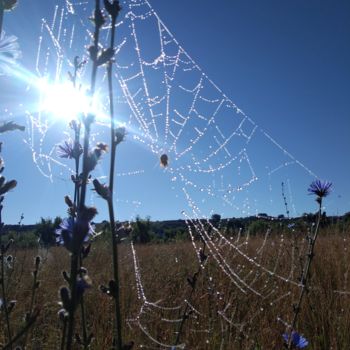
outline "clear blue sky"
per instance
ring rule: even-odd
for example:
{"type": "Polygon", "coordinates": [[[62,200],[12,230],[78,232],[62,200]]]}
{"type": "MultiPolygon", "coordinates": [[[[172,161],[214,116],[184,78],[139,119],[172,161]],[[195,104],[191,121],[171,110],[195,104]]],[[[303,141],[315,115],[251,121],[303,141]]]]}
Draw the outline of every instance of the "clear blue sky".
{"type": "MultiPolygon", "coordinates": [[[[159,128],[155,153],[151,153],[149,142],[126,106],[120,104],[119,119],[130,122],[127,141],[119,147],[117,173],[140,171],[137,175],[117,176],[117,216],[122,219],[132,218],[136,213],[156,219],[182,218],[181,210],[193,215],[184,194],[183,188],[189,193],[200,213],[207,215],[216,211],[224,216],[240,216],[264,212],[275,215],[284,213],[281,185],[282,180],[286,185],[286,194],[292,216],[315,210],[313,198],[307,195],[307,188],[313,178],[304,168],[294,165],[283,167],[269,176],[269,171],[291,159],[261,133],[261,127],[286,150],[315,174],[334,183],[334,191],[325,204],[327,213],[341,214],[350,210],[349,163],[350,139],[350,65],[350,3],[346,1],[285,1],[269,0],[209,1],[181,0],[177,1],[151,0],[151,5],[178,42],[226,96],[257,124],[256,132],[248,143],[241,136],[236,143],[227,142],[228,155],[223,150],[205,162],[210,150],[214,150],[219,136],[211,124],[199,144],[192,144],[197,135],[195,129],[204,130],[205,123],[192,114],[177,143],[178,154],[189,146],[193,146],[189,152],[178,160],[165,141],[164,102],[153,110],[164,114],[155,122],[159,128]],[[252,179],[251,169],[241,152],[245,148],[257,179],[241,192],[229,191],[252,179]],[[198,173],[193,170],[215,168],[232,160],[236,153],[241,156],[214,174],[198,173]],[[170,167],[165,170],[160,168],[158,157],[163,151],[169,153],[170,167]],[[133,139],[137,132],[144,144],[133,139]],[[181,176],[185,177],[191,184],[182,181],[181,176]]],[[[32,160],[34,154],[24,142],[31,136],[27,133],[14,133],[3,136],[6,167],[4,176],[18,179],[18,187],[6,197],[4,221],[15,224],[23,212],[25,217],[24,223],[34,223],[42,217],[65,216],[63,196],[72,192],[68,170],[53,165],[51,174],[53,182],[41,175],[32,160]]],[[[66,1],[43,1],[39,4],[19,0],[18,8],[5,16],[4,28],[6,33],[17,35],[22,51],[21,65],[34,74],[42,17],[51,24],[56,3],[60,12],[66,1]]],[[[35,111],[35,90],[22,80],[0,76],[0,100],[1,120],[11,119],[6,110],[12,111],[16,121],[27,124],[24,110],[35,111]]],[[[67,29],[66,40],[61,39],[65,52],[64,65],[77,54],[83,55],[83,46],[89,42],[80,21],[91,11],[78,6],[74,15],[64,12],[63,29],[67,29]],[[69,34],[74,22],[75,28],[73,47],[69,49],[69,34]]],[[[153,16],[143,20],[134,20],[142,55],[146,61],[153,61],[159,54],[159,32],[153,16]]],[[[187,104],[192,101],[182,97],[179,85],[193,89],[198,75],[195,68],[192,72],[183,71],[176,79],[171,94],[172,101],[170,118],[176,119],[173,111],[188,111],[187,104]]],[[[43,142],[44,153],[48,154],[64,136],[66,122],[47,117],[51,126],[43,142]]],[[[124,78],[138,70],[133,42],[128,40],[116,58],[120,65],[133,63],[128,72],[120,71],[124,78]]],[[[226,139],[236,129],[225,109],[215,119],[226,139]]],[[[98,207],[100,214],[97,220],[106,219],[105,203],[89,191],[89,201],[98,207]]],[[[159,70],[151,71],[144,67],[151,91],[162,80],[157,80],[159,70]]],[[[124,25],[117,29],[119,43],[131,33],[126,19],[124,25]]],[[[108,173],[108,155],[93,175],[102,177],[108,173]]],[[[204,82],[203,97],[219,98],[220,94],[204,82]]],[[[135,92],[143,85],[139,78],[128,82],[128,88],[135,92]]],[[[96,140],[105,139],[108,130],[96,128],[96,140]]],[[[197,109],[210,116],[214,111],[205,104],[197,109]]],[[[43,47],[52,47],[46,31],[43,32],[43,47]]],[[[242,130],[248,133],[256,126],[246,121],[242,130]]],[[[48,67],[54,67],[55,56],[52,49],[48,67]]],[[[35,142],[35,151],[39,151],[39,142],[35,142]]],[[[45,63],[40,63],[41,74],[45,63]]],[[[125,4],[123,16],[128,12],[125,4]]],[[[54,36],[58,35],[58,24],[54,36]]],[[[53,157],[58,159],[54,150],[53,157]]]]}

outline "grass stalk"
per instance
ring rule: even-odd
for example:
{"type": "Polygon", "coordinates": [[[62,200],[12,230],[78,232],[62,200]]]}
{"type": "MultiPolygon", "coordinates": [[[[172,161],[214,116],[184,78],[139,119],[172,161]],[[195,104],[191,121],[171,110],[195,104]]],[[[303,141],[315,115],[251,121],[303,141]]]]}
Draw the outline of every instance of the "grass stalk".
{"type": "Polygon", "coordinates": [[[71,350],[72,348],[74,330],[75,316],[76,303],[77,295],[77,288],[78,266],[78,254],[74,251],[71,256],[71,270],[70,274],[71,286],[70,285],[71,296],[69,309],[68,324],[67,339],[66,348],[67,350],[71,350]]]}
{"type": "Polygon", "coordinates": [[[294,314],[292,322],[290,326],[290,331],[288,343],[288,350],[292,349],[293,344],[293,340],[292,333],[294,331],[299,313],[300,313],[302,302],[305,294],[308,290],[307,282],[308,282],[310,268],[312,261],[314,257],[314,249],[316,241],[318,236],[321,218],[322,210],[322,198],[318,199],[319,206],[317,222],[313,236],[309,238],[309,242],[307,255],[307,259],[302,273],[301,280],[301,289],[298,300],[297,304],[293,306],[294,310],[294,314]]]}
{"type": "MultiPolygon", "coordinates": [[[[8,342],[12,344],[12,334],[11,330],[10,319],[8,310],[7,295],[5,284],[5,267],[4,263],[5,255],[4,257],[5,251],[2,241],[2,230],[3,226],[2,219],[2,204],[0,207],[0,266],[1,272],[0,272],[2,301],[3,301],[3,306],[5,318],[6,329],[8,342]]],[[[12,350],[12,345],[8,348],[12,350]]]]}
{"type": "MultiPolygon", "coordinates": [[[[81,312],[81,316],[82,326],[84,349],[88,349],[88,342],[87,325],[86,316],[84,299],[84,295],[82,295],[81,298],[80,302],[81,312]]],[[[82,258],[80,255],[79,262],[79,266],[82,267],[82,258]]]]}
{"type": "MultiPolygon", "coordinates": [[[[27,314],[27,318],[29,319],[31,318],[33,314],[35,297],[36,291],[38,287],[37,274],[38,276],[38,267],[36,264],[36,268],[33,272],[33,280],[31,297],[30,306],[29,310],[27,314]]],[[[28,332],[27,332],[24,339],[23,343],[23,347],[26,348],[26,345],[28,336],[28,332]]]]}
{"type": "MultiPolygon", "coordinates": [[[[181,321],[178,328],[175,342],[175,346],[179,345],[181,338],[181,337],[185,323],[189,316],[190,307],[190,303],[192,303],[192,301],[193,295],[196,289],[198,277],[200,273],[201,273],[203,269],[202,265],[205,261],[204,259],[200,264],[197,271],[196,271],[192,277],[191,282],[191,290],[187,299],[188,301],[182,313],[181,317],[181,321]]],[[[206,245],[205,241],[203,241],[202,256],[205,256],[205,251],[206,245]]]]}
{"type": "Polygon", "coordinates": [[[38,311],[36,314],[29,318],[26,324],[5,346],[3,346],[2,350],[8,350],[12,349],[12,345],[13,345],[23,336],[28,333],[28,332],[31,327],[35,322],[38,315],[38,311]]]}
{"type": "MultiPolygon", "coordinates": [[[[114,297],[115,305],[115,314],[116,332],[115,336],[117,348],[118,350],[122,350],[123,343],[122,338],[122,324],[120,306],[120,299],[119,284],[120,286],[119,271],[118,246],[118,242],[116,229],[115,216],[113,202],[114,178],[116,151],[117,142],[116,137],[114,118],[113,86],[112,77],[112,61],[110,61],[107,66],[108,87],[109,95],[110,114],[111,124],[111,154],[110,161],[109,184],[110,195],[107,201],[109,214],[112,245],[113,277],[116,283],[116,289],[114,297]]],[[[112,24],[111,35],[110,48],[114,50],[115,34],[116,16],[112,16],[112,24]]]]}

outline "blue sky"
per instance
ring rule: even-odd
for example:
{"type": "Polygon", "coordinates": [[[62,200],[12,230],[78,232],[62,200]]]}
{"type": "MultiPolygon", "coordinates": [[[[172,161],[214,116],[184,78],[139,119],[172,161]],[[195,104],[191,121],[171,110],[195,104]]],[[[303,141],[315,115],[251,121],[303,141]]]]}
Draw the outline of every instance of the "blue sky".
{"type": "MultiPolygon", "coordinates": [[[[256,125],[256,131],[249,142],[241,137],[235,144],[227,143],[229,155],[220,152],[205,163],[207,149],[215,147],[215,130],[209,127],[199,144],[193,144],[195,129],[205,129],[192,113],[177,143],[177,153],[193,145],[193,149],[177,161],[176,154],[167,144],[161,130],[155,139],[156,150],[152,153],[150,143],[126,105],[119,105],[120,120],[128,123],[129,128],[127,141],[121,145],[118,155],[117,172],[137,174],[117,177],[117,216],[128,220],[138,213],[142,216],[150,215],[154,219],[182,218],[182,209],[190,216],[217,212],[225,216],[242,216],[264,211],[276,215],[284,212],[280,185],[282,181],[286,184],[286,195],[293,215],[316,210],[313,198],[307,195],[307,187],[313,178],[305,169],[296,165],[283,167],[269,176],[268,172],[291,159],[262,133],[261,128],[313,173],[334,183],[334,191],[325,204],[327,213],[337,214],[349,211],[350,203],[348,176],[350,169],[347,154],[350,149],[349,133],[350,129],[350,68],[348,64],[350,60],[350,4],[346,1],[223,1],[187,1],[171,1],[152,0],[151,5],[179,43],[223,93],[245,113],[238,117],[249,116],[257,125],[244,121],[243,128],[248,134],[256,125]],[[194,172],[207,163],[215,168],[233,158],[235,154],[240,156],[214,175],[194,172]],[[257,178],[240,193],[227,193],[254,177],[245,157],[241,155],[244,148],[257,178]],[[165,170],[159,167],[159,153],[169,152],[170,166],[165,170]],[[196,208],[191,207],[184,193],[190,194],[196,208]],[[140,142],[134,139],[134,135],[139,135],[140,142]]],[[[24,212],[25,223],[37,222],[40,217],[65,216],[63,196],[72,191],[68,170],[53,166],[52,181],[42,176],[33,162],[33,152],[23,143],[29,139],[28,129],[25,134],[3,134],[6,167],[4,176],[18,179],[19,186],[5,198],[4,221],[14,224],[24,212]]],[[[21,65],[34,74],[42,17],[51,23],[56,3],[63,10],[65,1],[51,1],[31,5],[22,1],[14,12],[6,14],[4,26],[6,33],[17,35],[23,54],[21,65]]],[[[24,110],[35,111],[35,89],[22,80],[0,76],[0,110],[13,112],[13,118],[27,125],[24,110]]],[[[150,19],[135,21],[142,55],[149,60],[154,59],[159,48],[159,33],[154,21],[150,19]]],[[[84,28],[79,27],[80,19],[89,12],[77,7],[75,16],[65,13],[63,24],[69,30],[72,22],[77,23],[73,48],[64,53],[68,56],[84,53],[84,44],[88,43],[84,28]]],[[[177,75],[171,95],[171,110],[187,110],[187,101],[175,87],[182,86],[193,87],[199,73],[195,70],[177,75]]],[[[48,154],[65,135],[67,121],[47,117],[51,126],[44,140],[44,153],[48,154]]],[[[225,109],[214,119],[227,139],[235,127],[225,109]]],[[[120,64],[135,60],[132,45],[127,43],[116,58],[120,64]]],[[[89,191],[89,201],[98,207],[100,213],[98,220],[106,219],[105,203],[89,191]]],[[[158,71],[148,72],[145,66],[147,80],[152,88],[158,84],[158,71]]],[[[108,169],[108,155],[93,176],[106,176],[108,169]]],[[[203,97],[218,98],[220,94],[204,83],[203,97]]],[[[106,127],[96,132],[96,141],[106,138],[106,127]]],[[[136,91],[142,83],[136,78],[127,86],[136,91]]],[[[160,129],[164,131],[164,115],[155,121],[160,129]]],[[[121,40],[129,31],[122,26],[118,32],[121,40]]],[[[213,111],[203,105],[203,113],[210,115],[213,111]]],[[[3,112],[0,118],[5,120],[11,119],[7,112],[3,112]]],[[[50,43],[44,31],[43,43],[49,47],[50,43]]],[[[158,109],[164,112],[162,103],[158,109]]],[[[36,152],[40,143],[35,143],[36,152]]]]}

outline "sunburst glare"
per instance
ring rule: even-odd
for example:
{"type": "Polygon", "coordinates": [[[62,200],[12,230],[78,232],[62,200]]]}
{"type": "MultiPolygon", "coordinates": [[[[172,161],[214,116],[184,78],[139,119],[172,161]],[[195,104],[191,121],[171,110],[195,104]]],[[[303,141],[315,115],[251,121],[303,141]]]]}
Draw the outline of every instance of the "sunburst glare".
{"type": "Polygon", "coordinates": [[[40,103],[39,110],[50,114],[55,118],[67,121],[76,118],[79,114],[94,113],[96,116],[103,117],[103,106],[98,95],[95,95],[92,99],[88,94],[87,89],[74,87],[71,82],[67,82],[52,84],[45,79],[42,79],[38,85],[40,93],[40,103]]]}

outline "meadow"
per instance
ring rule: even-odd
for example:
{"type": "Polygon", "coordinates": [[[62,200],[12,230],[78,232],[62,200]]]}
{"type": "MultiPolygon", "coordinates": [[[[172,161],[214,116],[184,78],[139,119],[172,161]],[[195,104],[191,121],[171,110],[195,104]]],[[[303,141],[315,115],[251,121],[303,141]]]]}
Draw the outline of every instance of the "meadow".
{"type": "MultiPolygon", "coordinates": [[[[0,133],[27,133],[23,140],[30,150],[37,171],[53,182],[59,178],[66,186],[61,199],[67,214],[65,219],[43,220],[29,232],[22,232],[23,213],[14,233],[7,227],[3,209],[12,190],[17,191],[17,179],[8,180],[1,154],[0,163],[0,350],[45,349],[104,349],[125,350],[138,349],[250,350],[273,349],[350,349],[349,213],[341,217],[327,217],[324,202],[332,190],[332,183],[321,180],[251,120],[216,86],[178,43],[146,1],[131,0],[123,3],[130,11],[123,13],[122,3],[116,0],[71,3],[66,1],[55,7],[52,24],[42,21],[35,74],[16,64],[20,54],[17,38],[2,32],[4,15],[16,8],[18,0],[0,0],[0,75],[20,80],[37,94],[37,110],[25,112],[26,124],[11,120],[1,122],[0,133]],[[297,217],[293,195],[303,196],[305,179],[298,178],[292,193],[293,168],[297,173],[301,170],[311,184],[307,191],[316,202],[316,212],[297,217]],[[172,215],[183,219],[153,223],[138,217],[142,199],[147,210],[168,209],[172,215]],[[144,57],[148,43],[138,39],[145,23],[156,31],[159,52],[150,60],[144,57]],[[275,217],[257,211],[266,203],[286,212],[275,217]],[[255,141],[279,151],[265,156],[269,164],[257,161],[264,152],[255,141]],[[125,204],[134,206],[128,221],[118,222],[125,204]],[[108,220],[95,226],[95,218],[102,207],[108,220]],[[139,155],[135,143],[142,146],[146,156],[139,155]],[[82,45],[83,55],[77,56],[76,44],[82,45]],[[246,216],[235,220],[233,210],[246,216]],[[175,199],[173,204],[167,191],[171,189],[175,199]],[[50,78],[49,70],[56,71],[56,79],[50,78]],[[65,130],[56,131],[60,121],[65,130]],[[72,40],[80,27],[79,39],[72,40]],[[121,165],[136,166],[120,170],[121,165]],[[246,151],[253,144],[255,152],[246,151]],[[118,176],[128,180],[115,181],[118,176]]],[[[0,140],[0,153],[8,146],[0,140]]]]}
{"type": "MultiPolygon", "coordinates": [[[[185,309],[187,313],[180,340],[190,349],[283,349],[282,334],[286,328],[277,318],[289,319],[293,312],[293,306],[300,288],[261,272],[254,283],[249,271],[254,269],[254,278],[259,271],[226,245],[217,242],[228,263],[256,289],[266,291],[265,298],[250,293],[244,294],[232,284],[210,255],[204,269],[199,274],[194,290],[187,279],[198,270],[198,260],[190,241],[158,244],[135,245],[139,271],[135,271],[134,259],[130,245],[125,243],[119,245],[121,310],[123,322],[123,338],[136,344],[134,348],[157,349],[165,348],[161,344],[174,344],[185,309]],[[138,272],[147,302],[138,295],[138,272]],[[191,307],[187,309],[184,300],[188,301],[191,307]],[[149,336],[155,339],[159,344],[151,340],[149,336]]],[[[350,293],[340,292],[348,288],[349,254],[348,227],[340,230],[335,225],[321,231],[315,250],[315,259],[311,271],[310,287],[298,319],[297,327],[310,342],[309,349],[348,349],[350,345],[349,327],[350,323],[349,301],[350,293]]],[[[61,271],[69,269],[69,260],[64,247],[52,247],[48,249],[23,249],[9,251],[15,258],[9,277],[8,294],[19,303],[11,314],[13,329],[20,328],[24,314],[28,309],[32,286],[31,272],[38,252],[43,258],[39,272],[40,286],[35,297],[35,304],[41,312],[29,333],[28,349],[58,349],[63,326],[57,315],[60,298],[57,292],[62,284],[61,271]]],[[[85,305],[88,327],[95,336],[90,349],[109,349],[112,343],[113,326],[112,309],[109,296],[101,292],[99,285],[104,284],[112,272],[109,243],[103,240],[96,240],[85,265],[92,280],[92,286],[86,291],[85,305]]],[[[276,255],[281,246],[281,237],[277,234],[272,235],[264,246],[264,235],[247,238],[244,234],[236,244],[243,244],[243,251],[250,256],[256,256],[263,244],[265,249],[261,257],[261,263],[278,274],[288,276],[293,266],[295,278],[300,273],[305,245],[302,235],[296,232],[285,235],[279,260],[276,268],[276,255]],[[291,264],[290,246],[298,246],[301,251],[291,264]]],[[[77,331],[82,327],[78,320],[77,331]]],[[[3,319],[0,330],[5,327],[3,319]]]]}

